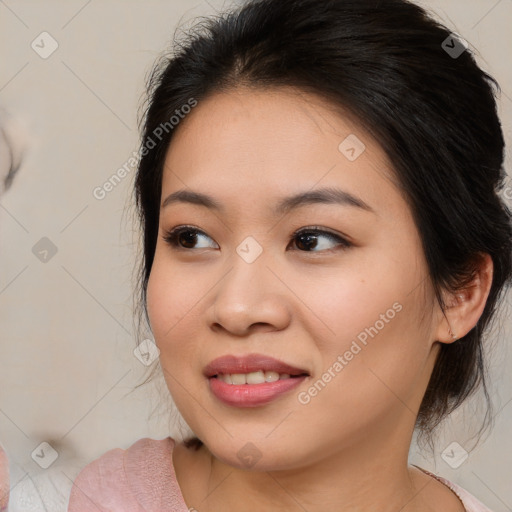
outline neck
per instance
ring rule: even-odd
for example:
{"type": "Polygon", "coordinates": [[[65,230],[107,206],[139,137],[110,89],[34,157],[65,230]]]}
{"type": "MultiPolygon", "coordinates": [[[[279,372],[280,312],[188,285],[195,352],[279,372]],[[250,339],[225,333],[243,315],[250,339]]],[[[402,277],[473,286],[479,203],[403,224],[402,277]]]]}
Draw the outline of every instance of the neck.
{"type": "MultiPolygon", "coordinates": [[[[394,421],[386,428],[380,423],[378,432],[366,432],[353,441],[350,445],[337,450],[333,447],[327,457],[322,457],[312,463],[298,468],[275,471],[249,471],[232,467],[215,457],[206,447],[202,448],[205,471],[199,479],[203,482],[189,505],[201,512],[232,512],[240,510],[241,502],[245,512],[254,512],[267,509],[284,511],[331,512],[349,511],[354,512],[397,512],[424,512],[430,510],[421,487],[425,484],[417,479],[417,473],[408,466],[408,453],[413,431],[410,419],[402,418],[398,422],[394,421]]],[[[410,414],[405,408],[403,415],[410,414]]]]}

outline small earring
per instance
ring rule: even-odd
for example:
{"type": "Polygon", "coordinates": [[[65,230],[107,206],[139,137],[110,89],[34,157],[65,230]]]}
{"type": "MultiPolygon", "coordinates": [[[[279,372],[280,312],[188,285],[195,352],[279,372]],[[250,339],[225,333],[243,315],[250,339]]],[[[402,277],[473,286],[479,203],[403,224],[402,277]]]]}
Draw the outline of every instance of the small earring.
{"type": "Polygon", "coordinates": [[[453,339],[453,341],[456,341],[457,339],[456,335],[455,335],[451,329],[451,327],[449,327],[449,333],[453,339]]]}

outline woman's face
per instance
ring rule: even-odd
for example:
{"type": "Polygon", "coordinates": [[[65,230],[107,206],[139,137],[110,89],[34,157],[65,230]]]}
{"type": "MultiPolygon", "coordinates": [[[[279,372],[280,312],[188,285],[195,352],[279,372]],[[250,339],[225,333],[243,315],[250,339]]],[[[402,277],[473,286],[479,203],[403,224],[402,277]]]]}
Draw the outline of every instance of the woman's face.
{"type": "Polygon", "coordinates": [[[419,235],[406,202],[392,182],[392,170],[382,149],[360,128],[317,97],[285,89],[240,89],[203,99],[180,124],[164,161],[161,204],[177,190],[209,196],[218,208],[182,198],[168,201],[161,209],[158,240],[147,292],[148,312],[168,388],[184,419],[215,456],[233,466],[267,469],[294,468],[325,459],[360,443],[370,450],[402,450],[406,456],[416,415],[434,364],[439,324],[419,235]],[[291,201],[286,209],[277,207],[288,197],[317,192],[309,200],[291,201]],[[179,226],[189,227],[175,237],[176,247],[165,241],[166,233],[179,226]],[[265,356],[295,368],[290,379],[281,376],[288,371],[265,356]],[[217,365],[207,366],[221,356],[235,356],[217,365]],[[325,188],[334,192],[325,199],[325,188]]]}

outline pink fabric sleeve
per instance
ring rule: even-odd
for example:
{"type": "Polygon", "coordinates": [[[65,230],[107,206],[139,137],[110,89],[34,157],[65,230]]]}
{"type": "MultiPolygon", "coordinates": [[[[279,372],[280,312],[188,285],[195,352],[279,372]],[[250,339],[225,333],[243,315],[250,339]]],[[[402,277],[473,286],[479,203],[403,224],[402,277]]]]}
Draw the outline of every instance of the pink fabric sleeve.
{"type": "Polygon", "coordinates": [[[4,512],[7,511],[8,502],[9,498],[9,490],[10,486],[9,479],[9,469],[8,460],[4,450],[0,445],[0,512],[4,512]]]}
{"type": "Polygon", "coordinates": [[[492,511],[466,490],[458,485],[442,477],[437,477],[455,492],[459,497],[463,503],[465,507],[467,512],[492,512],[492,511]]]}
{"type": "Polygon", "coordinates": [[[126,450],[118,449],[111,450],[85,467],[76,478],[72,489],[68,508],[68,512],[188,512],[189,510],[185,503],[178,484],[172,463],[172,450],[175,442],[170,438],[155,440],[145,438],[139,440],[126,450]]]}
{"type": "Polygon", "coordinates": [[[425,469],[415,465],[419,469],[444,484],[452,490],[459,498],[463,504],[467,512],[493,512],[481,502],[474,496],[466,490],[460,486],[443,477],[437,475],[425,469]]]}
{"type": "Polygon", "coordinates": [[[123,466],[123,450],[117,448],[107,452],[98,459],[87,465],[80,473],[73,483],[68,508],[68,512],[108,512],[124,510],[128,512],[142,512],[137,503],[131,496],[123,466]]]}

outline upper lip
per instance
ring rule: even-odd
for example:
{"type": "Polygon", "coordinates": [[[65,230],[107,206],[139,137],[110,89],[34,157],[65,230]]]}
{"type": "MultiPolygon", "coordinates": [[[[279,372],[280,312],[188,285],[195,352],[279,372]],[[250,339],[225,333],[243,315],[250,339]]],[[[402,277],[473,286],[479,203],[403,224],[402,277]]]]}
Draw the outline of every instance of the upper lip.
{"type": "Polygon", "coordinates": [[[260,370],[265,371],[273,371],[281,374],[298,375],[309,374],[306,370],[295,367],[274,358],[260,354],[250,354],[242,356],[226,355],[213,360],[205,367],[203,372],[206,377],[212,377],[219,374],[239,374],[255,372],[260,370]]]}

